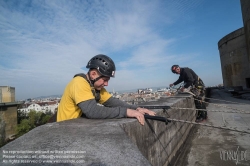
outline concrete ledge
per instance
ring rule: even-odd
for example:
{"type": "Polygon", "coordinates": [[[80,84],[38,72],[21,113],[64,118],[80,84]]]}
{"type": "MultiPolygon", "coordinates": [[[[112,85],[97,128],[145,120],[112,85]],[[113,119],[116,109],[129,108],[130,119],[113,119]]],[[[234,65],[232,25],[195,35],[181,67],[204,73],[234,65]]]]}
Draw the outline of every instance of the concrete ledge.
{"type": "Polygon", "coordinates": [[[234,39],[240,36],[244,35],[244,27],[240,28],[228,34],[221,39],[219,40],[218,44],[218,48],[222,47],[221,46],[229,41],[234,39]]]}
{"type": "MultiPolygon", "coordinates": [[[[171,122],[167,126],[162,122],[150,120],[143,126],[138,123],[136,119],[119,119],[97,120],[81,118],[57,123],[51,123],[36,128],[19,138],[0,148],[0,165],[13,165],[2,161],[19,160],[23,160],[26,154],[26,160],[32,162],[29,164],[19,164],[22,165],[52,165],[44,162],[53,162],[59,159],[65,162],[57,165],[142,165],[140,166],[153,165],[158,166],[167,165],[175,155],[177,151],[186,139],[192,126],[187,124],[171,122]],[[14,151],[18,152],[15,154],[10,154],[14,151]],[[82,163],[73,163],[76,161],[82,163]],[[79,157],[78,159],[71,157],[79,157]],[[40,164],[35,163],[40,161],[40,164]],[[55,158],[57,155],[58,159],[55,158]]],[[[186,94],[182,94],[174,98],[162,98],[160,101],[144,103],[147,105],[165,105],[183,108],[183,107],[194,108],[194,103],[193,98],[186,94]]],[[[186,120],[195,120],[195,109],[185,110],[170,109],[165,112],[160,109],[156,111],[158,116],[162,116],[186,120]]]]}
{"type": "MultiPolygon", "coordinates": [[[[139,126],[134,123],[125,123],[122,125],[125,131],[137,146],[143,155],[149,160],[151,164],[157,166],[168,165],[175,155],[177,151],[186,139],[192,126],[192,125],[188,124],[172,122],[166,126],[164,123],[150,120],[147,120],[147,125],[143,127],[139,126]]],[[[145,103],[145,105],[165,105],[182,108],[195,108],[193,98],[188,97],[186,98],[163,98],[156,102],[145,103]]],[[[166,117],[170,116],[171,119],[178,119],[194,121],[195,119],[195,110],[192,109],[188,110],[169,109],[165,112],[161,110],[156,110],[158,116],[162,116],[166,117]]],[[[183,94],[176,97],[186,96],[183,94]]]]}

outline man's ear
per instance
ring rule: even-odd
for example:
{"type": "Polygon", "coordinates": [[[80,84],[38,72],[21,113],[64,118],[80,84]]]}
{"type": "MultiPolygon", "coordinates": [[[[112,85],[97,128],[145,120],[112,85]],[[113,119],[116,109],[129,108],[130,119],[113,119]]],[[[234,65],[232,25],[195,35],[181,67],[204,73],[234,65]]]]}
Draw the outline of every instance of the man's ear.
{"type": "Polygon", "coordinates": [[[92,78],[93,79],[94,79],[100,76],[99,75],[99,74],[97,70],[94,69],[90,71],[90,75],[92,78]]]}
{"type": "Polygon", "coordinates": [[[97,73],[96,72],[95,70],[91,70],[90,72],[90,76],[93,77],[95,77],[97,73]]]}

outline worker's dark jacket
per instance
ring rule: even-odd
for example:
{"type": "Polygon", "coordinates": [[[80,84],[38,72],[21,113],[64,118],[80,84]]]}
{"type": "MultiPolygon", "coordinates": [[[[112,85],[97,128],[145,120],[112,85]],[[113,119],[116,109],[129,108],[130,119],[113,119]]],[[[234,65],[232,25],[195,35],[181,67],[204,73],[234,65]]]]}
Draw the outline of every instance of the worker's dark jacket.
{"type": "Polygon", "coordinates": [[[199,84],[198,83],[199,76],[198,78],[197,74],[191,69],[186,67],[184,68],[180,68],[180,74],[179,79],[175,82],[172,84],[176,85],[182,82],[183,80],[185,84],[184,87],[184,88],[188,88],[190,86],[199,84]]]}

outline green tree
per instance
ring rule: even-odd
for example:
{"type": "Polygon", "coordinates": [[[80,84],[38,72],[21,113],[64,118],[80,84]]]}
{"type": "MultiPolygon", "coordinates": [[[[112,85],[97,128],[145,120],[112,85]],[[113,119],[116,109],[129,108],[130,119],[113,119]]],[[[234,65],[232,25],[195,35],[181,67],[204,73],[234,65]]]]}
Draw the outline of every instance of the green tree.
{"type": "Polygon", "coordinates": [[[40,122],[40,118],[42,114],[42,112],[37,112],[33,110],[32,110],[28,113],[28,117],[29,123],[31,127],[31,129],[32,129],[40,125],[41,125],[40,122]]]}
{"type": "Polygon", "coordinates": [[[46,116],[40,116],[42,117],[41,120],[41,124],[44,124],[48,122],[51,117],[51,115],[49,115],[43,114],[46,116]]]}
{"type": "Polygon", "coordinates": [[[53,115],[52,111],[50,110],[46,110],[45,113],[47,115],[53,115]]]}
{"type": "Polygon", "coordinates": [[[26,112],[21,110],[17,110],[17,124],[20,124],[23,119],[28,119],[28,113],[26,113],[26,112]]]}
{"type": "Polygon", "coordinates": [[[26,133],[32,129],[30,125],[30,123],[28,119],[23,119],[20,124],[17,125],[17,135],[18,137],[26,133]]]}
{"type": "Polygon", "coordinates": [[[47,123],[51,116],[52,115],[48,115],[42,112],[38,112],[34,110],[32,110],[26,115],[28,116],[23,116],[25,115],[21,114],[23,119],[20,118],[21,120],[20,124],[17,125],[17,136],[20,136],[26,133],[36,127],[44,124],[47,123]],[[24,118],[25,117],[27,118],[24,118]]]}

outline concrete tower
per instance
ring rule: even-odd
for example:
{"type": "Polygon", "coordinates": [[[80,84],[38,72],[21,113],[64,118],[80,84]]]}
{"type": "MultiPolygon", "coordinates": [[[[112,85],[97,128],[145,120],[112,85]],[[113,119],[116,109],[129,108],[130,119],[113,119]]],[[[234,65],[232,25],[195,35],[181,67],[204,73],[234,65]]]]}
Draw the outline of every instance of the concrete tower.
{"type": "Polygon", "coordinates": [[[221,65],[223,80],[224,86],[227,87],[233,87],[240,86],[245,89],[246,88],[250,88],[250,1],[248,0],[241,0],[241,4],[242,12],[244,27],[241,28],[230,33],[222,38],[218,43],[219,53],[220,53],[221,65]]]}

